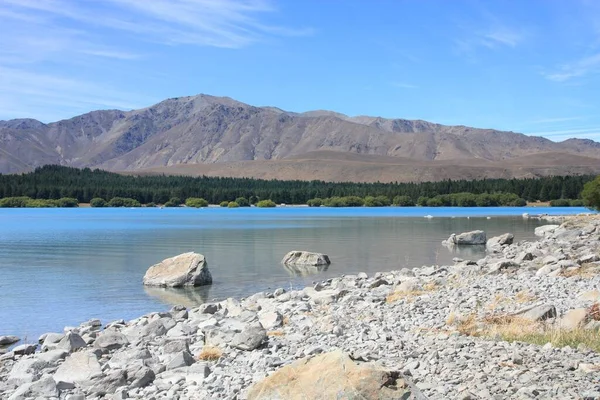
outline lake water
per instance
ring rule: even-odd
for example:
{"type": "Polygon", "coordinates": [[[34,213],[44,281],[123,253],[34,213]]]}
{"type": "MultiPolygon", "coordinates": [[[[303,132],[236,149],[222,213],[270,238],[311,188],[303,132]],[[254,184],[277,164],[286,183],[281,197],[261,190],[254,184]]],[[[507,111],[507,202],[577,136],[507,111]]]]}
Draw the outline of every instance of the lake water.
{"type": "Polygon", "coordinates": [[[197,209],[0,209],[0,335],[12,334],[34,340],[43,332],[61,331],[64,326],[78,324],[91,318],[100,318],[104,323],[117,319],[131,319],[152,311],[166,310],[173,304],[195,305],[207,300],[246,296],[258,291],[305,286],[313,281],[343,274],[367,273],[427,265],[449,263],[456,256],[475,259],[485,256],[485,250],[478,247],[466,248],[455,254],[440,244],[451,234],[477,229],[484,229],[489,237],[507,232],[515,233],[515,240],[532,240],[534,228],[545,223],[522,219],[523,212],[558,214],[587,212],[581,208],[305,208],[284,207],[275,209],[223,209],[219,208],[197,209]],[[188,251],[200,252],[206,256],[214,281],[211,287],[182,290],[147,289],[142,286],[141,280],[148,267],[166,258],[188,251]],[[311,276],[298,276],[282,267],[280,260],[289,250],[306,250],[327,253],[333,262],[328,269],[311,276]]]}

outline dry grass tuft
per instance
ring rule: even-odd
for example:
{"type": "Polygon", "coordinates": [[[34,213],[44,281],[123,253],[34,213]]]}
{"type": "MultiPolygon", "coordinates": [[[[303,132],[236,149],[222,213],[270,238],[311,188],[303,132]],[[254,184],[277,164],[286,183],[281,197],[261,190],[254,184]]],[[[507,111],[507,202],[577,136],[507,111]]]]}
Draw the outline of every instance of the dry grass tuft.
{"type": "Polygon", "coordinates": [[[535,301],[538,298],[527,290],[523,290],[518,292],[515,296],[515,301],[518,303],[527,303],[535,301]]]}
{"type": "Polygon", "coordinates": [[[284,316],[282,322],[283,325],[288,325],[290,321],[288,316],[284,316]]]}
{"type": "Polygon", "coordinates": [[[580,268],[576,268],[568,270],[565,270],[560,273],[560,276],[567,277],[573,277],[592,278],[597,275],[600,271],[598,265],[587,263],[589,264],[583,264],[580,268]]]}
{"type": "Polygon", "coordinates": [[[402,299],[407,300],[405,301],[410,301],[414,300],[414,298],[424,294],[427,293],[423,290],[413,290],[411,291],[397,291],[390,294],[386,297],[386,301],[387,303],[391,303],[396,302],[402,299]]]}
{"type": "Polygon", "coordinates": [[[199,360],[210,361],[215,361],[217,360],[221,357],[223,353],[221,349],[217,347],[211,346],[205,346],[197,357],[199,360]]]}
{"type": "Polygon", "coordinates": [[[392,303],[403,299],[407,301],[412,301],[416,298],[429,292],[437,290],[440,286],[437,282],[431,281],[424,284],[421,290],[397,291],[389,294],[386,298],[386,303],[392,303]]]}
{"type": "Polygon", "coordinates": [[[276,330],[272,331],[268,331],[267,333],[267,336],[284,336],[285,334],[285,332],[281,330],[276,330]]]}
{"type": "MultiPolygon", "coordinates": [[[[482,318],[478,322],[475,312],[458,323],[457,330],[461,333],[470,336],[487,337],[512,342],[516,341],[544,345],[550,342],[553,346],[561,348],[567,346],[576,348],[581,344],[594,351],[600,352],[600,336],[597,331],[588,329],[581,329],[567,330],[552,326],[546,326],[541,323],[532,321],[518,316],[502,315],[489,315],[482,318]]],[[[598,309],[600,312],[600,305],[598,309]]]]}

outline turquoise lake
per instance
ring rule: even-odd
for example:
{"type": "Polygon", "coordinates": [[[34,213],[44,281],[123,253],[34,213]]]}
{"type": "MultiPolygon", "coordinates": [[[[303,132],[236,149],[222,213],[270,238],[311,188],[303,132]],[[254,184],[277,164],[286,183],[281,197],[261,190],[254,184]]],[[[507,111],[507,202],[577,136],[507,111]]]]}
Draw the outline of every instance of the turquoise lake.
{"type": "Polygon", "coordinates": [[[534,240],[534,227],[547,223],[522,219],[521,214],[568,214],[588,212],[585,208],[324,208],[283,207],[274,209],[223,209],[219,208],[197,209],[89,209],[0,209],[0,335],[13,334],[34,342],[43,332],[62,331],[64,326],[76,325],[91,318],[100,318],[104,324],[116,319],[131,319],[152,311],[168,310],[173,303],[190,306],[211,300],[246,296],[259,291],[304,286],[316,281],[343,274],[368,273],[426,265],[451,263],[454,256],[476,260],[486,255],[482,247],[464,248],[455,253],[440,244],[451,234],[477,229],[485,230],[489,237],[507,232],[515,233],[515,240],[534,240]],[[148,267],[166,258],[188,251],[200,252],[206,256],[214,281],[211,287],[182,290],[147,289],[142,286],[141,280],[148,267]],[[327,270],[308,276],[296,276],[281,265],[280,260],[289,250],[306,250],[327,253],[333,262],[327,270]]]}

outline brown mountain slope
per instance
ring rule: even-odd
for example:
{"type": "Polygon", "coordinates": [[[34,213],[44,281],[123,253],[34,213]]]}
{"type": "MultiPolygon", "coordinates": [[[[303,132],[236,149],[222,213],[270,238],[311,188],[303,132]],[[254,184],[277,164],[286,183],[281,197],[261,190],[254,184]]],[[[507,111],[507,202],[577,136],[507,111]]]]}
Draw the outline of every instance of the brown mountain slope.
{"type": "Polygon", "coordinates": [[[46,124],[33,120],[0,121],[0,173],[21,172],[49,163],[83,167],[98,167],[115,171],[163,171],[176,173],[183,170],[216,175],[275,177],[334,180],[423,180],[464,177],[481,177],[490,174],[506,176],[523,176],[560,173],[600,172],[600,144],[592,141],[572,139],[561,143],[517,133],[457,126],[446,126],[429,122],[361,116],[351,117],[328,111],[315,111],[301,114],[286,112],[274,107],[255,107],[227,98],[200,95],[166,100],[149,108],[125,112],[115,110],[95,111],[67,120],[46,124]],[[545,162],[544,168],[537,168],[536,162],[545,162]],[[539,158],[526,156],[547,154],[539,158]]]}
{"type": "Polygon", "coordinates": [[[144,175],[161,174],[174,175],[248,177],[267,179],[343,181],[366,182],[400,182],[433,181],[450,179],[513,178],[529,178],[555,175],[596,174],[600,173],[600,163],[598,159],[559,153],[544,153],[516,158],[510,161],[460,160],[422,161],[407,158],[354,154],[334,152],[318,151],[282,160],[229,162],[206,164],[187,164],[138,170],[127,173],[144,175]]]}

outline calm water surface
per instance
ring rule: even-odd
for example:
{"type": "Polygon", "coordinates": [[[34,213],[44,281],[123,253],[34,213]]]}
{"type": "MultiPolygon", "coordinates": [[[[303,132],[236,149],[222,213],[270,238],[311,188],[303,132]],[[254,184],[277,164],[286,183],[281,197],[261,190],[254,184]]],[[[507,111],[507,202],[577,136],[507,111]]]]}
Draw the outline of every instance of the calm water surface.
{"type": "Polygon", "coordinates": [[[195,305],[208,300],[245,296],[261,290],[272,290],[278,287],[301,287],[315,280],[363,271],[369,273],[416,266],[447,263],[455,256],[477,259],[485,255],[483,248],[467,248],[456,254],[442,246],[440,242],[454,232],[483,229],[489,237],[507,232],[515,233],[515,240],[532,240],[534,228],[545,223],[522,219],[522,212],[563,214],[585,212],[584,208],[432,208],[360,208],[346,209],[289,207],[273,209],[84,209],[0,209],[0,334],[14,334],[34,341],[42,332],[61,331],[65,325],[75,325],[91,318],[99,318],[105,323],[119,318],[130,319],[149,312],[168,309],[171,304],[195,305]],[[211,287],[183,290],[148,289],[142,286],[141,280],[148,267],[166,258],[188,251],[198,252],[206,255],[214,281],[211,287]],[[333,262],[328,269],[312,276],[298,276],[282,267],[280,260],[289,250],[308,250],[327,253],[333,262]],[[432,219],[422,218],[430,213],[432,219]]]}

